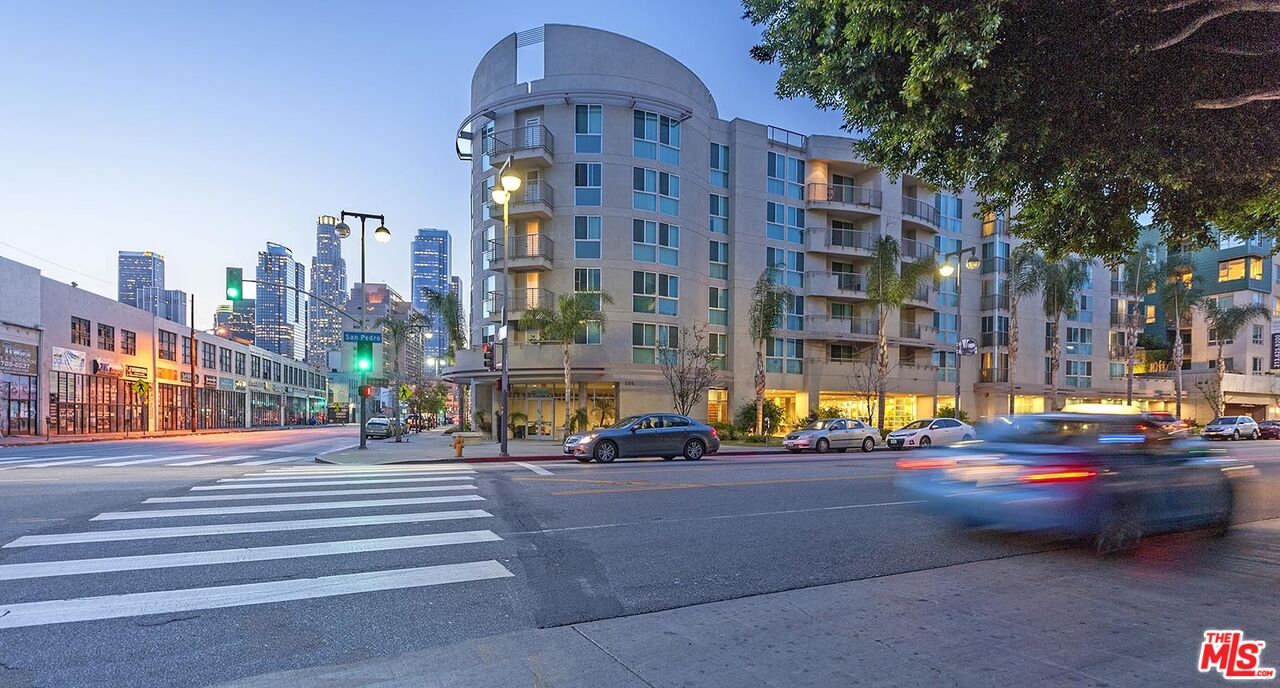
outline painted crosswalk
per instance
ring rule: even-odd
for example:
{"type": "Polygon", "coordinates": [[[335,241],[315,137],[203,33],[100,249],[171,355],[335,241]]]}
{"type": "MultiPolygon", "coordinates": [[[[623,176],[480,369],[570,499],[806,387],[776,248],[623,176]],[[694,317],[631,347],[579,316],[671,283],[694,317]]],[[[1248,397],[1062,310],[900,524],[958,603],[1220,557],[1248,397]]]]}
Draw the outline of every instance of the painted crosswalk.
{"type": "MultiPolygon", "coordinates": [[[[143,499],[138,506],[97,514],[79,531],[25,535],[1,546],[10,553],[0,569],[0,629],[75,623],[326,598],[407,589],[506,579],[515,575],[500,561],[507,556],[502,536],[483,526],[494,515],[481,508],[459,508],[486,501],[475,483],[475,470],[444,466],[432,468],[272,466],[267,470],[143,499]],[[46,579],[62,579],[62,586],[84,586],[85,596],[62,594],[59,599],[43,599],[46,579]],[[134,520],[163,522],[154,527],[116,528],[134,520]],[[203,572],[217,566],[219,584],[211,586],[203,572]],[[374,557],[375,566],[353,565],[353,558],[374,557]],[[126,549],[112,543],[135,543],[126,549]]],[[[229,466],[252,456],[165,456],[170,464],[229,466]]],[[[108,462],[122,464],[161,457],[119,456],[108,462]]]]}
{"type": "Polygon", "coordinates": [[[258,466],[311,463],[314,457],[310,455],[280,456],[276,454],[264,459],[260,454],[215,455],[195,453],[153,454],[130,454],[98,455],[80,454],[39,457],[25,456],[0,457],[0,470],[17,469],[38,469],[68,466],[84,468],[165,467],[185,467],[215,465],[258,466]]]}

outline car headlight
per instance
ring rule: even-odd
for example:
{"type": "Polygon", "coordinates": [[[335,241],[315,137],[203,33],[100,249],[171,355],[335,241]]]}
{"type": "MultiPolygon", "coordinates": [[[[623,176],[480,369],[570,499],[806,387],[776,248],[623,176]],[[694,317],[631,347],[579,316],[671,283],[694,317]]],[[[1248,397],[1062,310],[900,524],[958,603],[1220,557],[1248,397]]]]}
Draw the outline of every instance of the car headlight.
{"type": "Polygon", "coordinates": [[[598,436],[594,434],[589,434],[583,436],[579,439],[578,444],[587,444],[594,440],[598,436]]]}

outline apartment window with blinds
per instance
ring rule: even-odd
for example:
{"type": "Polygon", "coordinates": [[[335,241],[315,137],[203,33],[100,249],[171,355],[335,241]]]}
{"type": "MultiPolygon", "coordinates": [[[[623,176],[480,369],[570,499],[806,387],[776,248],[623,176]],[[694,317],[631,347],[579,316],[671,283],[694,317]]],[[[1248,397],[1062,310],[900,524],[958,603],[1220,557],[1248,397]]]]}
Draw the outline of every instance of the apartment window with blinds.
{"type": "Polygon", "coordinates": [[[1264,328],[1262,325],[1254,324],[1252,326],[1252,331],[1251,342],[1254,344],[1264,344],[1264,328]]]}
{"type": "Polygon", "coordinates": [[[962,212],[963,204],[961,198],[941,193],[935,193],[935,203],[940,215],[940,227],[945,231],[959,233],[962,229],[962,212]]]}
{"type": "Polygon", "coordinates": [[[137,355],[137,336],[135,332],[121,329],[121,353],[128,355],[137,355]]]}
{"type": "Polygon", "coordinates": [[[773,278],[775,282],[791,287],[803,288],[804,260],[804,253],[799,251],[793,251],[772,247],[766,247],[766,264],[774,269],[773,278]]]}
{"type": "Polygon", "coordinates": [[[602,290],[601,285],[602,270],[598,268],[576,268],[574,272],[574,279],[575,293],[588,295],[590,307],[597,309],[601,308],[600,294],[602,290]]]}
{"type": "Polygon", "coordinates": [[[600,163],[575,163],[575,206],[601,206],[602,202],[601,190],[602,184],[602,167],[600,163]]]}
{"type": "Polygon", "coordinates": [[[708,350],[710,355],[712,367],[723,370],[726,366],[728,334],[708,333],[708,350]]]}
{"type": "Polygon", "coordinates": [[[659,263],[672,266],[679,265],[679,238],[680,232],[679,227],[665,223],[635,219],[633,223],[633,260],[641,262],[659,263]]]}
{"type": "Polygon", "coordinates": [[[803,330],[805,307],[805,298],[801,295],[793,294],[787,307],[784,323],[785,329],[798,331],[803,330]]]}
{"type": "Polygon", "coordinates": [[[728,197],[712,193],[709,196],[709,205],[710,209],[708,230],[714,233],[727,234],[729,213],[728,204],[728,197]]]}
{"type": "Polygon", "coordinates": [[[668,164],[680,165],[680,123],[676,119],[650,112],[635,110],[633,118],[633,156],[658,161],[668,164]]]}
{"type": "Polygon", "coordinates": [[[71,344],[76,345],[88,347],[91,346],[90,324],[89,320],[71,316],[71,344]]]}
{"type": "Polygon", "coordinates": [[[727,325],[728,295],[728,289],[722,287],[710,286],[708,289],[709,313],[709,323],[713,325],[727,325]]]}
{"type": "Polygon", "coordinates": [[[1066,367],[1066,385],[1070,387],[1083,388],[1090,388],[1092,375],[1092,362],[1085,360],[1075,360],[1069,359],[1065,361],[1066,367]]]}
{"type": "Polygon", "coordinates": [[[670,215],[679,215],[680,176],[646,168],[634,167],[633,172],[633,208],[637,210],[654,211],[670,215]]]}
{"type": "Polygon", "coordinates": [[[727,188],[729,185],[729,172],[728,147],[714,142],[710,142],[710,168],[709,181],[712,186],[717,186],[727,188]]]}
{"type": "Polygon", "coordinates": [[[657,362],[657,350],[667,348],[675,348],[679,346],[679,337],[678,326],[670,325],[661,325],[650,323],[632,323],[632,341],[633,363],[644,364],[653,364],[657,362]]]}
{"type": "Polygon", "coordinates": [[[601,233],[602,221],[601,216],[575,216],[575,232],[574,255],[575,259],[599,259],[602,255],[601,233]]]}
{"type": "Polygon", "coordinates": [[[1080,355],[1092,355],[1092,330],[1087,328],[1066,327],[1066,351],[1069,354],[1080,355]]]}
{"type": "Polygon", "coordinates": [[[774,338],[766,341],[766,372],[776,373],[799,374],[803,373],[803,340],[791,338],[774,338]]]}
{"type": "Polygon", "coordinates": [[[105,351],[115,351],[115,342],[114,327],[103,323],[98,323],[97,333],[98,335],[98,348],[105,351]]]}
{"type": "Polygon", "coordinates": [[[602,153],[602,131],[603,117],[601,105],[577,105],[575,115],[575,153],[602,153]]]}
{"type": "Polygon", "coordinates": [[[784,196],[799,200],[804,200],[805,161],[801,159],[774,152],[768,152],[767,159],[766,186],[768,193],[784,196]]]}
{"type": "Polygon", "coordinates": [[[766,236],[770,239],[800,244],[804,242],[805,213],[804,209],[767,201],[766,210],[766,236]]]}
{"type": "Polygon", "coordinates": [[[633,312],[669,315],[673,316],[678,315],[679,281],[677,276],[643,271],[633,271],[633,312]]]}
{"type": "Polygon", "coordinates": [[[728,279],[729,267],[728,246],[727,242],[712,240],[709,243],[709,269],[708,273],[709,277],[717,279],[728,279]]]}

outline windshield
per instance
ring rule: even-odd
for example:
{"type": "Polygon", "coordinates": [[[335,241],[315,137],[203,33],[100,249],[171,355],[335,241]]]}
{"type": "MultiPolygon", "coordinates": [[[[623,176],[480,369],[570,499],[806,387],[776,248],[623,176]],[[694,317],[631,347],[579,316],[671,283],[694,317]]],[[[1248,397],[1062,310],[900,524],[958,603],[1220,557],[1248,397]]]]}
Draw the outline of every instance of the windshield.
{"type": "Polygon", "coordinates": [[[1236,418],[1232,417],[1223,417],[1219,418],[1216,418],[1210,422],[1210,425],[1232,425],[1236,423],[1236,418]]]}
{"type": "Polygon", "coordinates": [[[930,419],[916,420],[900,429],[907,430],[914,430],[927,428],[931,424],[932,420],[930,419]]]}
{"type": "Polygon", "coordinates": [[[608,427],[612,429],[615,428],[626,428],[644,418],[644,416],[636,415],[638,416],[630,416],[622,419],[608,427]]]}
{"type": "Polygon", "coordinates": [[[821,430],[827,428],[833,421],[829,419],[822,420],[816,420],[803,428],[805,430],[821,430]]]}

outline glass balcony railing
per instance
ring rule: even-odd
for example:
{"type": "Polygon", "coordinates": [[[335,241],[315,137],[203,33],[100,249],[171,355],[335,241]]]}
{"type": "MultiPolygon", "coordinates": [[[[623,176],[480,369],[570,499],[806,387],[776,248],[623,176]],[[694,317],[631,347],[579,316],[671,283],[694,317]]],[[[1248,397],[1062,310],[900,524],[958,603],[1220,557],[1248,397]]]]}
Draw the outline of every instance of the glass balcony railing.
{"type": "Polygon", "coordinates": [[[827,203],[870,207],[880,209],[883,204],[883,194],[880,190],[852,185],[812,183],[808,185],[808,194],[807,198],[810,202],[827,203]]]}
{"type": "Polygon", "coordinates": [[[903,215],[911,218],[921,220],[935,227],[939,227],[941,218],[940,212],[937,208],[930,204],[918,199],[910,197],[903,197],[902,202],[902,211],[903,215]]]}

